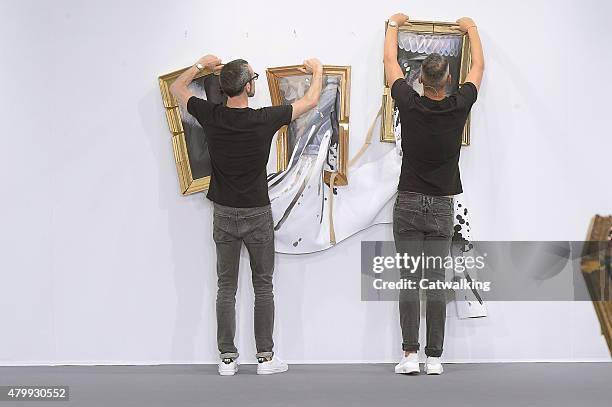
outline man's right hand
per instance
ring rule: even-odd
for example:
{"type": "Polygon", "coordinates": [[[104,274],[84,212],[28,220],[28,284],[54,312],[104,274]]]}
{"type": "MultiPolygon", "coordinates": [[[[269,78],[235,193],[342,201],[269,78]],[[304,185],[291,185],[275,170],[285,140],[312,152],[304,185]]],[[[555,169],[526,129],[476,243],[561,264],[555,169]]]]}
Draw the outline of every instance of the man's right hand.
{"type": "Polygon", "coordinates": [[[315,58],[308,59],[303,62],[303,67],[297,68],[303,73],[312,75],[312,80],[308,89],[303,97],[292,103],[293,110],[292,111],[292,120],[294,120],[310,110],[316,107],[318,104],[322,88],[323,67],[320,61],[315,58]]]}
{"type": "Polygon", "coordinates": [[[403,25],[408,21],[409,21],[409,17],[406,15],[402,13],[396,13],[389,18],[389,21],[394,21],[397,25],[401,27],[403,25]]]}
{"type": "Polygon", "coordinates": [[[299,69],[303,72],[307,74],[313,74],[317,73],[322,74],[323,70],[323,67],[319,59],[315,58],[310,58],[312,59],[306,59],[303,63],[303,68],[299,69]]]}
{"type": "Polygon", "coordinates": [[[210,69],[214,69],[218,67],[222,63],[221,59],[214,55],[209,54],[204,56],[196,62],[201,64],[206,68],[210,69]]]}
{"type": "Polygon", "coordinates": [[[469,28],[474,27],[476,27],[476,24],[472,18],[467,17],[463,17],[457,20],[457,24],[459,25],[459,29],[464,32],[468,32],[469,28]]]}

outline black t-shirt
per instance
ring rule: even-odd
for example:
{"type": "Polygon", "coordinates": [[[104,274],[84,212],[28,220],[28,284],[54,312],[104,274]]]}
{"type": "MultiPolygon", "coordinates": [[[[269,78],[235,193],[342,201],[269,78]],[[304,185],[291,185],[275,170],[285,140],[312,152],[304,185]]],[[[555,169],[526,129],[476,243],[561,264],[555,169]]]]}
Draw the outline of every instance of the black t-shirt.
{"type": "Polygon", "coordinates": [[[471,108],[477,98],[477,90],[474,84],[469,82],[464,83],[456,93],[440,101],[436,101],[420,95],[401,77],[392,85],[391,94],[399,111],[401,123],[401,144],[403,152],[402,164],[398,190],[416,192],[434,196],[453,195],[463,192],[458,162],[460,155],[463,130],[471,108]]]}
{"type": "Polygon", "coordinates": [[[279,128],[290,123],[292,115],[292,105],[267,107],[259,109],[243,108],[230,108],[192,96],[187,103],[187,111],[195,117],[204,129],[208,138],[208,146],[211,159],[212,172],[207,198],[219,204],[232,207],[261,207],[269,204],[266,167],[273,137],[279,128]]]}

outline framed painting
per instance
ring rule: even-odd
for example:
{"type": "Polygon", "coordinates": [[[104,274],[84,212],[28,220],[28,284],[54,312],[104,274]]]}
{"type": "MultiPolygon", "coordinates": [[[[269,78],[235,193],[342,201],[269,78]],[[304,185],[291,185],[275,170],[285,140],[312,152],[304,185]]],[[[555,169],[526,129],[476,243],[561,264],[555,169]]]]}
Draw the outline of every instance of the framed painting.
{"type": "Polygon", "coordinates": [[[601,331],[605,338],[612,356],[612,216],[605,217],[597,215],[591,221],[588,232],[587,239],[584,246],[581,261],[581,270],[595,308],[596,313],[600,323],[601,331]]]}
{"type": "MultiPolygon", "coordinates": [[[[172,144],[179,182],[180,190],[183,195],[187,195],[208,189],[211,172],[211,164],[206,134],[200,124],[179,104],[170,91],[170,86],[177,77],[189,67],[160,76],[159,80],[160,91],[172,140],[172,144]]],[[[208,70],[203,70],[195,78],[189,86],[190,90],[198,97],[209,100],[215,103],[226,103],[227,97],[222,93],[217,75],[208,70]]]]}
{"type": "MultiPolygon", "coordinates": [[[[335,172],[334,185],[348,185],[348,156],[349,130],[350,76],[351,71],[349,66],[341,66],[323,65],[323,87],[318,107],[295,120],[291,124],[280,129],[277,138],[277,171],[283,171],[287,168],[297,146],[305,141],[313,127],[317,129],[329,126],[332,134],[326,162],[324,168],[324,181],[329,184],[331,176],[335,172]]],[[[301,65],[268,68],[266,72],[273,106],[278,105],[290,104],[303,96],[310,86],[311,76],[305,74],[299,70],[301,65]]],[[[317,150],[319,146],[305,146],[305,152],[317,150]]]]}
{"type": "MultiPolygon", "coordinates": [[[[446,88],[447,95],[456,91],[459,85],[465,81],[471,63],[469,41],[466,35],[458,29],[456,23],[442,22],[411,21],[398,29],[398,62],[403,72],[405,79],[419,94],[423,95],[423,88],[419,81],[421,63],[430,53],[438,53],[448,58],[452,84],[446,88]]],[[[390,88],[391,84],[387,84],[386,79],[383,94],[383,109],[381,141],[394,142],[401,129],[399,112],[393,101],[390,88]]],[[[462,136],[462,145],[470,145],[470,118],[468,117],[462,136]]]]}

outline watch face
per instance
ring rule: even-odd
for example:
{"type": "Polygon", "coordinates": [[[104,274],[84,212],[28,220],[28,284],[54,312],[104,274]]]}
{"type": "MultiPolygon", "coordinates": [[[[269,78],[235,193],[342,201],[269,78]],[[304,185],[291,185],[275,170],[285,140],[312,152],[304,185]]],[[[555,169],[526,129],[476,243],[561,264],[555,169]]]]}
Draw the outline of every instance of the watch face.
{"type": "Polygon", "coordinates": [[[197,63],[196,66],[196,67],[198,70],[202,70],[203,69],[203,65],[201,63],[197,63]]]}

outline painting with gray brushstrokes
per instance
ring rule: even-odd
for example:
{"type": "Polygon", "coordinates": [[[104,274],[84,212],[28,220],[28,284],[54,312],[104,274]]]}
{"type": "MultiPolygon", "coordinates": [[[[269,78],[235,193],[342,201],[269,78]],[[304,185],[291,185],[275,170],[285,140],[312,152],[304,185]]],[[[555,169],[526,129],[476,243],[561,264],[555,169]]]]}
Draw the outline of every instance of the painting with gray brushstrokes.
{"type": "MultiPolygon", "coordinates": [[[[338,113],[340,109],[340,93],[341,77],[337,75],[324,75],[323,80],[323,86],[320,100],[317,108],[294,120],[289,126],[287,132],[287,155],[288,165],[291,165],[292,153],[297,145],[303,144],[299,150],[308,155],[317,155],[324,132],[329,128],[331,132],[330,146],[325,165],[325,171],[335,172],[337,168],[339,141],[338,113]],[[306,144],[306,136],[313,125],[317,125],[316,136],[306,144]]],[[[283,99],[283,104],[290,104],[303,97],[310,85],[310,76],[303,75],[280,78],[279,85],[283,99]]],[[[299,159],[299,155],[294,155],[293,160],[299,159]]]]}
{"type": "MultiPolygon", "coordinates": [[[[323,213],[325,205],[324,187],[321,171],[337,171],[339,135],[338,112],[340,108],[340,95],[341,77],[337,75],[324,75],[323,80],[322,91],[317,107],[291,122],[287,130],[287,169],[280,173],[272,174],[267,178],[271,194],[270,198],[274,208],[279,198],[274,191],[283,190],[281,201],[286,202],[283,206],[282,213],[275,218],[275,230],[279,231],[290,217],[300,211],[299,207],[302,203],[306,187],[312,188],[311,182],[318,185],[311,191],[307,191],[316,202],[316,217],[315,224],[320,225],[324,218],[323,213]],[[316,164],[321,162],[321,168],[316,164]],[[316,190],[315,196],[311,194],[316,190]]],[[[306,75],[300,75],[281,78],[279,84],[283,104],[290,104],[302,97],[310,87],[310,77],[306,75]]],[[[297,247],[301,241],[300,237],[296,237],[293,246],[297,247]]]]}

